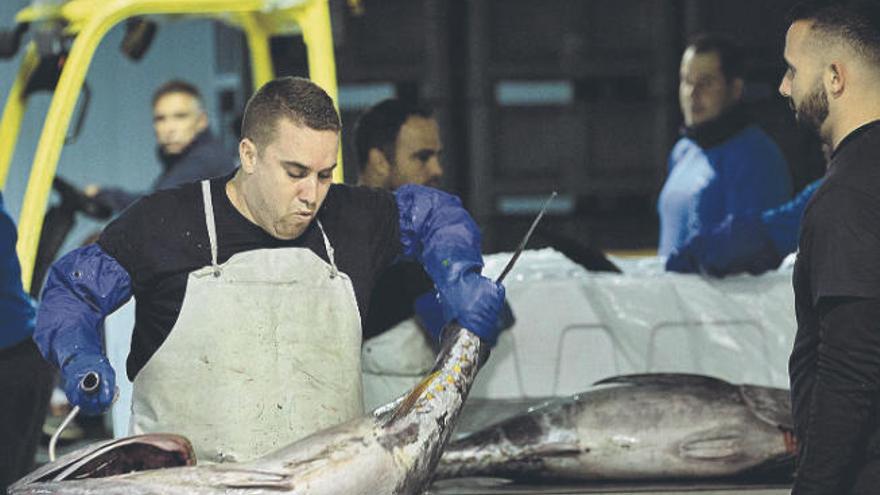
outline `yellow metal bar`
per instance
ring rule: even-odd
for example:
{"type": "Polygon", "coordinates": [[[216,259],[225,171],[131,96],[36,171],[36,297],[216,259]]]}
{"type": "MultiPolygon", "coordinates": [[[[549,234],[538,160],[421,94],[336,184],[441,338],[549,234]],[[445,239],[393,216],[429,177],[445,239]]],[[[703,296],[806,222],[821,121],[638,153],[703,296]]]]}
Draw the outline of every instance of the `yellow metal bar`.
{"type": "Polygon", "coordinates": [[[21,211],[17,249],[22,268],[22,278],[25,290],[29,290],[34,266],[39,236],[43,221],[45,208],[63,143],[65,133],[92,57],[103,36],[115,22],[112,16],[96,16],[76,38],[62,72],[48,111],[42,133],[38,144],[21,211]]]}
{"type": "Polygon", "coordinates": [[[4,189],[11,164],[21,125],[26,109],[26,99],[24,91],[31,76],[39,63],[39,58],[35,45],[32,41],[28,46],[24,55],[16,78],[10,90],[0,123],[0,190],[4,189]]]}
{"type": "Polygon", "coordinates": [[[251,57],[251,72],[253,81],[254,91],[274,78],[274,69],[271,57],[269,45],[270,32],[265,29],[258,21],[255,15],[251,13],[248,13],[238,16],[239,23],[245,34],[251,57]]]}
{"type": "MultiPolygon", "coordinates": [[[[61,6],[62,17],[70,22],[69,32],[79,32],[72,46],[54,94],[37,148],[21,212],[17,250],[22,266],[22,278],[26,291],[30,288],[38,243],[46,204],[67,128],[87,70],[98,44],[111,27],[128,17],[152,14],[197,14],[202,15],[223,14],[235,17],[245,13],[260,12],[271,15],[280,15],[290,10],[302,28],[307,47],[312,78],[336,100],[337,93],[329,12],[327,0],[315,0],[294,8],[265,12],[266,0],[117,0],[110,2],[103,0],[71,0],[61,6]]],[[[252,49],[256,48],[259,53],[255,58],[255,82],[268,81],[272,76],[271,60],[269,56],[267,30],[254,19],[255,31],[263,30],[262,41],[248,39],[252,49]]],[[[334,176],[334,180],[341,181],[343,176],[341,165],[334,176]]]]}
{"type": "MultiPolygon", "coordinates": [[[[328,0],[316,0],[295,11],[294,16],[302,31],[307,50],[310,78],[319,85],[330,95],[338,109],[338,93],[330,14],[328,0]]],[[[342,151],[340,147],[338,158],[338,165],[334,171],[334,182],[340,183],[344,181],[344,170],[342,160],[342,151]]]]}

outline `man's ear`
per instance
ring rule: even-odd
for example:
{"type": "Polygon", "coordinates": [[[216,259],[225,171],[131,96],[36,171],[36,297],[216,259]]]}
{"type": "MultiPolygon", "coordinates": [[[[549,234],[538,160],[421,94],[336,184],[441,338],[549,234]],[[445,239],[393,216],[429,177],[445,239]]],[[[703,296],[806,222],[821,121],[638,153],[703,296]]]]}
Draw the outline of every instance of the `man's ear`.
{"type": "Polygon", "coordinates": [[[390,175],[391,166],[384,153],[379,148],[371,148],[368,153],[367,168],[368,172],[375,177],[384,179],[390,175]]]}
{"type": "Polygon", "coordinates": [[[201,111],[197,120],[197,127],[199,132],[203,131],[208,127],[209,123],[207,114],[203,111],[201,111]]]}
{"type": "Polygon", "coordinates": [[[247,174],[251,174],[255,172],[258,151],[254,142],[247,138],[243,138],[239,144],[239,153],[242,170],[247,174]]]}
{"type": "Polygon", "coordinates": [[[744,86],[745,84],[744,79],[738,77],[734,79],[731,83],[731,95],[734,102],[738,102],[742,99],[744,91],[744,86]]]}
{"type": "Polygon", "coordinates": [[[828,94],[830,96],[835,98],[841,96],[845,89],[847,76],[846,66],[839,62],[833,62],[827,66],[823,72],[823,83],[828,94]]]}

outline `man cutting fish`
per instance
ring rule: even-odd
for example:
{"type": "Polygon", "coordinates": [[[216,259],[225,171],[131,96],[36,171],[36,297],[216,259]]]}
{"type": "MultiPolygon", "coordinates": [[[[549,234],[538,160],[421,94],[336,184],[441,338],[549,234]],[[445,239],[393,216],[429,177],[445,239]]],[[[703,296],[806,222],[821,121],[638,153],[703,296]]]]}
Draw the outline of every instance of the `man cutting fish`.
{"type": "Polygon", "coordinates": [[[444,314],[489,342],[495,339],[497,317],[504,297],[504,288],[481,275],[480,235],[476,225],[455,197],[430,188],[406,186],[392,192],[331,184],[338,151],[340,121],[329,95],[308,80],[288,77],[269,82],[250,99],[244,114],[239,152],[242,166],[231,175],[152,194],[140,200],[109,225],[96,244],[73,251],[53,265],[45,286],[34,337],[44,356],[60,368],[69,400],[89,414],[100,414],[112,403],[115,375],[103,352],[98,328],[103,318],[133,296],[136,301],[136,320],[126,372],[133,381],[132,433],[167,431],[183,434],[191,440],[201,461],[245,461],[362,413],[360,362],[361,323],[377,274],[400,258],[420,261],[440,292],[444,314]],[[91,371],[101,376],[99,392],[87,395],[78,384],[91,371]]]}

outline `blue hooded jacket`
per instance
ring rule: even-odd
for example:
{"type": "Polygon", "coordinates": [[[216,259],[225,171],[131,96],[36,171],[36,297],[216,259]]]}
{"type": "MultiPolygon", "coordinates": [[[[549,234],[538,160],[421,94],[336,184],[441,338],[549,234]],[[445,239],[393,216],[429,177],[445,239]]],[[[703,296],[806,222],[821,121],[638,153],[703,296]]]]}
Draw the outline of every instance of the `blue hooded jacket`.
{"type": "Polygon", "coordinates": [[[2,193],[0,193],[0,349],[8,348],[28,338],[33,334],[35,318],[35,308],[29,296],[24,292],[21,280],[21,271],[15,248],[16,244],[17,234],[14,222],[4,206],[2,193]]]}

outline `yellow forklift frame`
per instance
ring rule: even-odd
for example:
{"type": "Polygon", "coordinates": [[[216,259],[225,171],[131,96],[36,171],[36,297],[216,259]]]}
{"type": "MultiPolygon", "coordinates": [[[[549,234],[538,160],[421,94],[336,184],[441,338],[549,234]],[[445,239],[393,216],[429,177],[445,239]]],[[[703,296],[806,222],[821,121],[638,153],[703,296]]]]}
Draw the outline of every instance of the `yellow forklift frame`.
{"type": "MultiPolygon", "coordinates": [[[[301,33],[307,49],[310,78],[323,87],[338,105],[336,75],[328,0],[70,0],[60,5],[24,8],[15,18],[18,23],[36,23],[46,21],[62,21],[65,34],[74,38],[49,107],[33,160],[19,219],[17,252],[21,262],[25,292],[30,289],[38,244],[48,198],[67,130],[89,66],[95,51],[103,38],[113,26],[134,16],[182,15],[220,20],[244,30],[251,58],[252,78],[256,89],[275,76],[268,43],[271,35],[301,33]]],[[[32,41],[27,47],[0,120],[0,190],[4,188],[27,103],[24,89],[40,61],[35,45],[32,41]]],[[[340,151],[339,164],[334,173],[334,181],[340,182],[344,179],[340,151]]]]}

